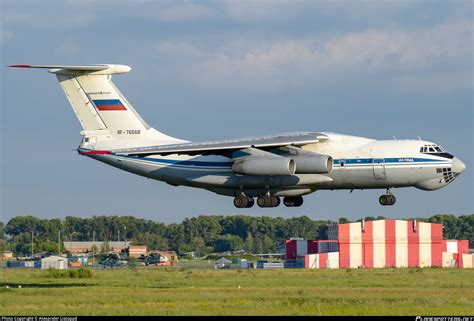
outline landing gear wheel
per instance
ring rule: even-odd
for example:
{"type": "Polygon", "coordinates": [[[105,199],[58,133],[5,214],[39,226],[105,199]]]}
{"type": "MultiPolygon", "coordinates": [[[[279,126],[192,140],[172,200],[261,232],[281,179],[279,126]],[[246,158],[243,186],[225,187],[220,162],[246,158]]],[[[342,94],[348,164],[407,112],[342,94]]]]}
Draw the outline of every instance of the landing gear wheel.
{"type": "MultiPolygon", "coordinates": [[[[235,207],[238,208],[246,208],[248,206],[249,202],[249,198],[245,197],[247,196],[242,196],[235,197],[233,202],[235,207]]],[[[253,199],[252,200],[253,202],[253,199]]]]}
{"type": "Polygon", "coordinates": [[[379,201],[380,205],[385,206],[389,206],[394,205],[396,201],[396,197],[394,195],[390,194],[385,194],[387,195],[382,195],[379,197],[379,201]]]}
{"type": "MultiPolygon", "coordinates": [[[[383,206],[386,206],[387,204],[387,195],[381,195],[379,198],[379,204],[383,206]]],[[[234,202],[235,204],[235,201],[234,202]]]]}
{"type": "Polygon", "coordinates": [[[258,197],[257,200],[257,205],[260,207],[264,207],[266,202],[265,203],[265,199],[262,197],[258,197]]]}
{"type": "Polygon", "coordinates": [[[277,197],[273,196],[272,198],[271,196],[272,202],[272,207],[277,207],[279,206],[281,202],[279,197],[277,197]]]}
{"type": "Polygon", "coordinates": [[[255,202],[253,198],[249,197],[248,198],[248,203],[246,207],[246,208],[250,208],[253,207],[253,206],[255,202]]]}
{"type": "Polygon", "coordinates": [[[303,197],[301,196],[298,196],[294,197],[284,197],[283,202],[285,206],[290,207],[298,207],[302,205],[303,203],[303,197]]]}
{"type": "Polygon", "coordinates": [[[280,200],[279,197],[271,196],[261,196],[257,198],[257,202],[258,206],[263,208],[272,207],[276,207],[280,204],[280,200]]]}
{"type": "Polygon", "coordinates": [[[265,196],[261,196],[257,198],[257,205],[262,208],[267,207],[270,203],[270,197],[265,196]]]}
{"type": "Polygon", "coordinates": [[[394,205],[396,201],[396,197],[393,195],[389,195],[389,205],[394,205]]]}

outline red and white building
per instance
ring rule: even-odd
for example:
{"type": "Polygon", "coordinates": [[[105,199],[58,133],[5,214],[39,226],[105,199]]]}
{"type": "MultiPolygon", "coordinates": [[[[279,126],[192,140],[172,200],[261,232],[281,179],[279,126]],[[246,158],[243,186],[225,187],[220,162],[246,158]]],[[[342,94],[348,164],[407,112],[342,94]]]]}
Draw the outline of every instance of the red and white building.
{"type": "Polygon", "coordinates": [[[397,220],[379,220],[372,221],[333,225],[328,227],[328,240],[321,241],[309,240],[286,240],[286,260],[305,259],[305,268],[374,268],[397,267],[474,267],[474,254],[469,254],[468,240],[443,240],[442,229],[442,224],[397,220]]]}
{"type": "Polygon", "coordinates": [[[128,248],[128,255],[131,257],[138,258],[143,255],[144,257],[147,253],[147,246],[145,245],[133,245],[135,246],[130,245],[128,248]]]}

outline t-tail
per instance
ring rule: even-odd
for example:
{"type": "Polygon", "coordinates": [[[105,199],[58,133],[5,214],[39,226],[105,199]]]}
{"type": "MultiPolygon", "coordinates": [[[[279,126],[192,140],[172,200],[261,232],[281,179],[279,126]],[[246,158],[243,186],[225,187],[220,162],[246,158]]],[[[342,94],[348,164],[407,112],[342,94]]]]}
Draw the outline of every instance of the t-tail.
{"type": "Polygon", "coordinates": [[[184,141],[164,134],[151,127],[146,123],[112,82],[112,75],[128,73],[132,68],[125,65],[102,64],[104,65],[71,66],[57,65],[13,65],[9,67],[26,68],[40,68],[49,69],[49,72],[55,74],[83,129],[80,134],[84,137],[80,147],[94,149],[108,149],[144,146],[152,144],[157,145],[162,145],[179,143],[184,141]]]}

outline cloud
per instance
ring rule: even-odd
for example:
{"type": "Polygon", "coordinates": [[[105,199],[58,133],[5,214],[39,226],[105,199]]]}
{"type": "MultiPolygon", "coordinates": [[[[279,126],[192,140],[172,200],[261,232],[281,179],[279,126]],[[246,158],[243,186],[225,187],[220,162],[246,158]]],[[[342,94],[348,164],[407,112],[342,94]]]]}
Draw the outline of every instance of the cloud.
{"type": "Polygon", "coordinates": [[[10,39],[13,37],[13,33],[3,28],[1,29],[0,30],[0,47],[4,46],[8,41],[10,39]]]}
{"type": "Polygon", "coordinates": [[[159,5],[150,7],[151,10],[135,11],[135,15],[139,16],[146,19],[156,20],[164,22],[190,22],[202,20],[214,16],[215,13],[212,7],[194,3],[181,3],[169,5],[166,3],[160,3],[159,5]]]}
{"type": "Polygon", "coordinates": [[[80,44],[70,41],[65,41],[57,46],[54,50],[54,54],[56,58],[60,61],[66,61],[72,57],[77,56],[82,50],[80,44]]]}
{"type": "Polygon", "coordinates": [[[55,11],[45,10],[42,13],[40,9],[36,12],[21,10],[21,9],[16,12],[9,8],[4,15],[2,22],[3,26],[18,26],[30,28],[51,29],[71,29],[81,27],[87,27],[98,20],[98,15],[93,12],[89,9],[92,12],[83,11],[85,12],[79,12],[79,8],[75,8],[74,13],[69,12],[59,13],[55,11]]]}
{"type": "Polygon", "coordinates": [[[165,42],[159,43],[155,45],[155,49],[156,53],[162,56],[172,56],[170,57],[175,58],[178,56],[183,58],[187,57],[188,58],[196,58],[201,56],[204,54],[202,50],[191,44],[183,41],[179,42],[173,42],[167,41],[165,42]]]}
{"type": "MultiPolygon", "coordinates": [[[[425,78],[427,72],[435,71],[442,66],[455,66],[472,70],[472,39],[474,28],[471,20],[434,26],[429,28],[409,29],[398,28],[380,29],[343,33],[330,36],[313,35],[302,38],[280,39],[257,44],[231,40],[214,48],[199,49],[190,42],[166,43],[158,46],[160,52],[167,52],[177,56],[190,58],[182,63],[189,77],[203,85],[218,86],[253,86],[257,85],[261,88],[268,84],[272,90],[278,87],[306,86],[315,82],[355,80],[350,74],[354,72],[368,76],[401,77],[405,72],[412,82],[416,79],[416,73],[425,78]]],[[[473,85],[468,82],[464,86],[473,85]]]]}

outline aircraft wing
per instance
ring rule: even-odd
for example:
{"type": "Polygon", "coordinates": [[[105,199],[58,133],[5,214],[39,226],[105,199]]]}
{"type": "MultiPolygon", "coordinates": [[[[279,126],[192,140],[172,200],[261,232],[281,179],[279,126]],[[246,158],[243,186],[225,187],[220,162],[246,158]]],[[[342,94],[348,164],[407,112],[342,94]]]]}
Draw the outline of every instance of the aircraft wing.
{"type": "Polygon", "coordinates": [[[186,143],[166,145],[141,147],[137,148],[119,149],[110,151],[114,154],[133,156],[162,155],[178,154],[193,155],[225,155],[241,149],[253,147],[253,148],[266,149],[288,146],[300,146],[308,144],[320,142],[328,139],[326,134],[314,132],[297,132],[293,133],[285,133],[273,135],[251,137],[218,141],[203,142],[197,143],[186,143]]]}

